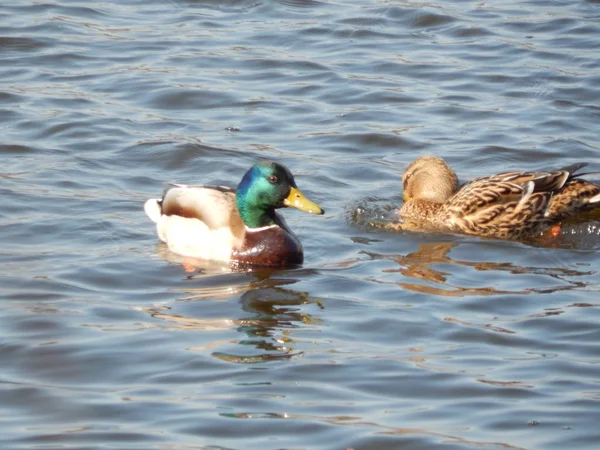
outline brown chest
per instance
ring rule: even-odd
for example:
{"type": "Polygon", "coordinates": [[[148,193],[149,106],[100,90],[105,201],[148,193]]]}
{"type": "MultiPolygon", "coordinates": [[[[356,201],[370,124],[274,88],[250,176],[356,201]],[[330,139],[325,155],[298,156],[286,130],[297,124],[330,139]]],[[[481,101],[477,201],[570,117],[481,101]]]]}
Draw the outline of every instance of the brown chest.
{"type": "Polygon", "coordinates": [[[276,266],[299,265],[303,263],[303,249],[301,243],[293,233],[278,226],[274,226],[256,231],[246,231],[242,243],[239,247],[232,250],[231,259],[239,263],[248,264],[270,266],[276,266]]]}

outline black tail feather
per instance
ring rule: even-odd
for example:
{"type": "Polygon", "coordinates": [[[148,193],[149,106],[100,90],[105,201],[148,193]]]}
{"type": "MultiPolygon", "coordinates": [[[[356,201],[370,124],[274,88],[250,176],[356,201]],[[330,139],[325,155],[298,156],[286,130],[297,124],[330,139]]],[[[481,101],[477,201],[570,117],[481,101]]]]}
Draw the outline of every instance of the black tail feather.
{"type": "Polygon", "coordinates": [[[576,176],[580,176],[582,174],[579,174],[575,175],[574,173],[580,169],[588,165],[588,163],[575,163],[573,164],[568,166],[560,169],[558,170],[566,171],[570,173],[572,177],[576,176]]]}

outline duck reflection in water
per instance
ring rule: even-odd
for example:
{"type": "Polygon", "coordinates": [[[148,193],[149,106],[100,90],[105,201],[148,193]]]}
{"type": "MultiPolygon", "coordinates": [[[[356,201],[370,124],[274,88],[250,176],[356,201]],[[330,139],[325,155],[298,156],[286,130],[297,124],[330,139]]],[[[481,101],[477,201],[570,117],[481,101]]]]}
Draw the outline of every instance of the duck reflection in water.
{"type": "MultiPolygon", "coordinates": [[[[303,312],[303,305],[314,304],[319,308],[323,308],[321,300],[311,296],[306,292],[292,290],[286,287],[299,282],[295,277],[275,278],[274,275],[283,275],[281,270],[265,268],[256,269],[251,272],[230,270],[224,274],[220,267],[205,264],[193,266],[189,258],[182,266],[187,273],[192,266],[196,270],[196,274],[186,276],[186,280],[195,283],[191,287],[182,287],[181,292],[185,294],[178,299],[176,305],[166,307],[145,309],[152,317],[169,323],[168,329],[180,331],[213,332],[225,331],[234,329],[245,334],[246,338],[238,340],[224,339],[211,341],[210,343],[187,349],[194,351],[212,351],[211,356],[224,361],[242,364],[251,364],[302,357],[304,353],[295,349],[297,343],[292,335],[295,330],[320,323],[320,319],[311,314],[303,312]],[[208,318],[196,317],[190,314],[173,313],[172,309],[186,309],[201,314],[202,308],[192,307],[190,302],[211,301],[211,305],[218,304],[218,300],[229,300],[238,296],[244,318],[208,318]],[[245,346],[244,351],[238,346],[245,346]]],[[[312,272],[307,269],[294,270],[293,274],[304,276],[312,272]]]]}
{"type": "Polygon", "coordinates": [[[450,251],[458,246],[458,242],[419,243],[419,249],[406,255],[386,255],[364,252],[374,259],[383,259],[393,261],[399,265],[399,269],[385,269],[382,273],[399,273],[405,277],[428,282],[424,284],[397,280],[397,285],[406,290],[422,293],[452,297],[458,297],[476,295],[484,296],[506,294],[517,294],[521,295],[546,292],[576,289],[586,285],[583,281],[567,279],[571,277],[591,276],[594,272],[586,271],[581,271],[559,267],[536,267],[520,266],[512,263],[506,262],[462,261],[450,257],[450,251]],[[471,268],[477,271],[494,271],[507,272],[513,274],[529,274],[547,276],[554,280],[552,288],[540,287],[530,287],[520,290],[513,290],[499,289],[492,286],[472,287],[461,287],[448,280],[456,277],[454,273],[447,272],[435,266],[451,265],[471,268]],[[556,286],[556,280],[560,281],[561,285],[556,286]]]}
{"type": "MultiPolygon", "coordinates": [[[[380,276],[373,280],[379,283],[394,284],[406,291],[440,297],[475,297],[474,301],[466,300],[466,304],[476,303],[480,306],[488,304],[490,310],[494,310],[493,304],[497,304],[498,299],[485,300],[486,297],[501,296],[507,300],[512,297],[513,301],[520,301],[525,296],[587,289],[590,284],[595,284],[595,270],[585,271],[564,268],[561,261],[554,267],[543,267],[521,266],[508,262],[467,261],[455,259],[450,256],[452,250],[461,246],[460,242],[419,243],[419,249],[406,255],[365,253],[374,260],[383,260],[395,262],[400,267],[383,269],[380,276]],[[482,276],[477,272],[495,272],[482,276]]],[[[517,333],[510,324],[516,321],[533,318],[548,317],[563,314],[566,307],[588,306],[576,303],[566,304],[559,307],[548,308],[531,300],[524,309],[528,311],[521,316],[520,309],[496,316],[464,314],[462,308],[449,308],[443,320],[465,327],[506,334],[517,333]]],[[[487,248],[482,252],[470,253],[473,258],[488,254],[487,248]]]]}

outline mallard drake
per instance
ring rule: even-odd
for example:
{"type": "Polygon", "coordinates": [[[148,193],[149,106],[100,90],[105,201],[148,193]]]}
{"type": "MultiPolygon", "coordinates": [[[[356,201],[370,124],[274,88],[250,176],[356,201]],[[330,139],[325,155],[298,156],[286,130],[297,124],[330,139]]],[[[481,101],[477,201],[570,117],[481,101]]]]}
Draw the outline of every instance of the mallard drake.
{"type": "Polygon", "coordinates": [[[435,229],[497,238],[520,239],[530,238],[565,220],[585,211],[600,207],[600,186],[579,178],[586,174],[576,173],[587,163],[578,163],[558,170],[534,172],[507,172],[476,179],[460,186],[455,173],[443,159],[433,156],[425,156],[419,158],[409,165],[402,176],[404,192],[404,203],[399,211],[403,223],[392,227],[411,229],[435,229]]]}
{"type": "Polygon", "coordinates": [[[323,214],[324,210],[304,196],[298,188],[291,172],[283,165],[270,161],[264,161],[256,164],[247,171],[236,189],[219,186],[197,186],[175,185],[165,191],[162,199],[150,199],[144,204],[145,213],[156,223],[158,236],[174,253],[200,259],[246,264],[273,266],[298,265],[303,263],[303,249],[299,240],[275,209],[285,207],[293,207],[308,213],[323,214]]]}

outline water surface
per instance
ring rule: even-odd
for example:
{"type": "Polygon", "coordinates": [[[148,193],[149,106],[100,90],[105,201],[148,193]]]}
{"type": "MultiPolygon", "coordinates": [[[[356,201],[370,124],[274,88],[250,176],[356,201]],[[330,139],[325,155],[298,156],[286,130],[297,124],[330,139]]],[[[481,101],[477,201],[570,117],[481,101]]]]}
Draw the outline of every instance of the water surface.
{"type": "Polygon", "coordinates": [[[0,412],[4,449],[304,449],[462,448],[595,449],[600,439],[600,327],[598,222],[585,223],[542,245],[430,234],[386,232],[378,227],[401,202],[400,174],[419,155],[434,154],[447,158],[463,180],[498,171],[563,167],[581,160],[600,171],[600,53],[600,4],[595,1],[420,2],[398,1],[134,1],[118,2],[21,0],[0,5],[0,156],[1,229],[0,270],[0,412]],[[283,213],[305,246],[305,265],[297,269],[231,272],[216,264],[194,265],[166,251],[142,209],[144,200],[159,195],[168,182],[236,185],[247,168],[261,158],[276,159],[291,168],[301,189],[328,211],[324,218],[289,210],[283,213]]]}

